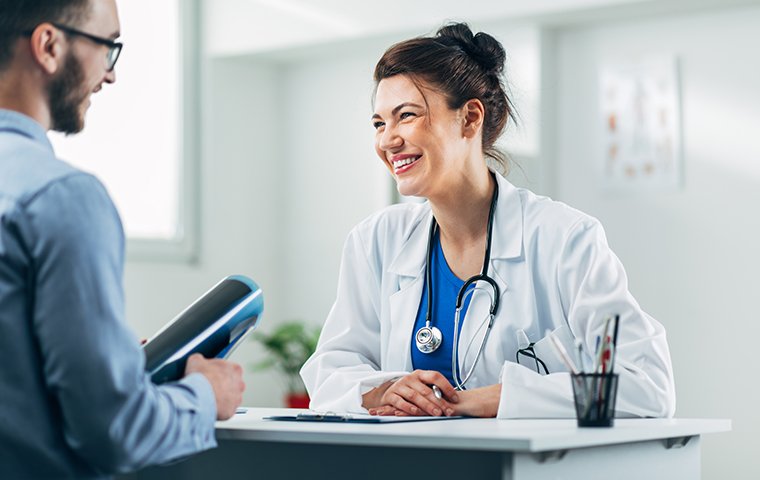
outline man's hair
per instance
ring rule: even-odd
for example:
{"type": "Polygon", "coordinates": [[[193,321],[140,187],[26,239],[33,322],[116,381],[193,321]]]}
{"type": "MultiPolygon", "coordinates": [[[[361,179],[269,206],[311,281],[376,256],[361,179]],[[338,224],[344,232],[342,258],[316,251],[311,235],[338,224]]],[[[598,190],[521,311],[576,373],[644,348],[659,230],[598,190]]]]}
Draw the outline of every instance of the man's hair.
{"type": "Polygon", "coordinates": [[[0,0],[0,72],[6,67],[12,58],[16,39],[25,32],[32,30],[42,22],[55,22],[75,25],[85,19],[89,12],[90,0],[0,0]]]}

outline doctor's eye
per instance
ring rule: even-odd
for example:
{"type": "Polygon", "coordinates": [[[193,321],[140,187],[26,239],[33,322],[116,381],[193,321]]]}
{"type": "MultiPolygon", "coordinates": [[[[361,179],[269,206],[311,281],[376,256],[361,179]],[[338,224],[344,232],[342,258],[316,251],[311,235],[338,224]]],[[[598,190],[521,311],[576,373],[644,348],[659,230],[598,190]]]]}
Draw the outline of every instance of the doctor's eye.
{"type": "Polygon", "coordinates": [[[375,121],[373,122],[373,126],[375,129],[379,129],[385,125],[385,123],[381,121],[375,121]]]}
{"type": "Polygon", "coordinates": [[[407,111],[400,113],[399,118],[402,120],[416,116],[417,115],[413,112],[407,111]]]}

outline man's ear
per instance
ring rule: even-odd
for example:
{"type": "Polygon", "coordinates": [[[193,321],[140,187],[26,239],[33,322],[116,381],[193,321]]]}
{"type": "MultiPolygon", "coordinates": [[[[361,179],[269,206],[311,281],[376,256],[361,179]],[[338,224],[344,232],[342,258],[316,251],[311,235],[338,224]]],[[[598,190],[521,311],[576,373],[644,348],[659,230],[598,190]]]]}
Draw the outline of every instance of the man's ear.
{"type": "Polygon", "coordinates": [[[64,63],[67,45],[65,45],[66,39],[64,33],[49,23],[45,22],[37,26],[32,33],[30,42],[30,46],[33,60],[43,70],[48,74],[52,75],[62,68],[64,63]]]}
{"type": "Polygon", "coordinates": [[[462,127],[463,136],[467,138],[474,138],[481,130],[484,121],[485,113],[484,107],[481,101],[477,99],[470,99],[460,108],[460,114],[463,122],[462,127]]]}

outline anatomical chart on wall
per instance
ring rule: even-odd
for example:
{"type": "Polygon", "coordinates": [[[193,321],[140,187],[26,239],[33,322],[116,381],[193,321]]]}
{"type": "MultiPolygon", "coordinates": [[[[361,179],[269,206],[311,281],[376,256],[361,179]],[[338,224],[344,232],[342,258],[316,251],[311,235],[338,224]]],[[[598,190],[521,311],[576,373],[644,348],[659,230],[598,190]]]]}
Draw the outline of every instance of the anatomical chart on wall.
{"type": "Polygon", "coordinates": [[[636,62],[605,65],[600,69],[600,100],[602,131],[601,185],[607,190],[623,190],[676,189],[680,187],[682,175],[680,118],[680,105],[677,64],[675,56],[652,58],[636,62]]]}

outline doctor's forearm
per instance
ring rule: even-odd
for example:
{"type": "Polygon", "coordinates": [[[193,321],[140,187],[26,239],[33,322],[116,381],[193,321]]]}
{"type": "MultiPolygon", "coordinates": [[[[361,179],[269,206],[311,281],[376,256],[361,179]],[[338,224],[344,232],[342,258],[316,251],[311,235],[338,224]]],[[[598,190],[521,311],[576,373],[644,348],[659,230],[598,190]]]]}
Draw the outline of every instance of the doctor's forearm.
{"type": "Polygon", "coordinates": [[[390,386],[394,382],[388,381],[377,387],[376,387],[362,395],[362,407],[367,409],[379,407],[383,405],[382,398],[385,393],[390,386]]]}

